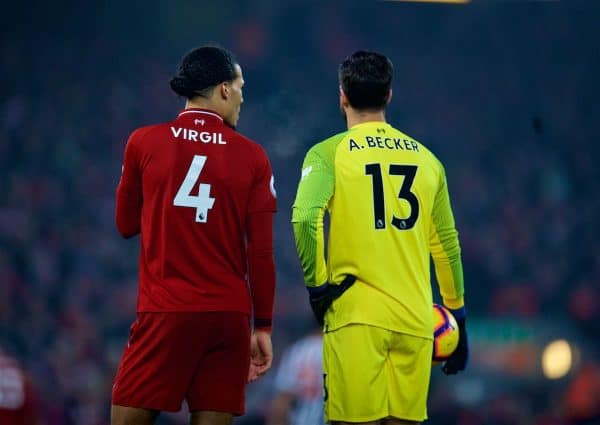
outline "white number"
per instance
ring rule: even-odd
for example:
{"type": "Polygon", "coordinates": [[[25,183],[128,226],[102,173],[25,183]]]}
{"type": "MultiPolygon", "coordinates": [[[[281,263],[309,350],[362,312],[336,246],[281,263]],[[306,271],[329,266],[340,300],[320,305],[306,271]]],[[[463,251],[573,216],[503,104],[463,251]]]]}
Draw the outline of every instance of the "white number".
{"type": "Polygon", "coordinates": [[[208,210],[212,208],[215,202],[215,198],[210,197],[210,191],[211,185],[202,183],[199,184],[198,196],[191,195],[191,192],[198,179],[206,161],[207,157],[200,155],[194,155],[193,159],[185,178],[178,191],[173,201],[173,205],[178,206],[196,208],[196,222],[201,223],[207,223],[207,218],[208,210]]]}

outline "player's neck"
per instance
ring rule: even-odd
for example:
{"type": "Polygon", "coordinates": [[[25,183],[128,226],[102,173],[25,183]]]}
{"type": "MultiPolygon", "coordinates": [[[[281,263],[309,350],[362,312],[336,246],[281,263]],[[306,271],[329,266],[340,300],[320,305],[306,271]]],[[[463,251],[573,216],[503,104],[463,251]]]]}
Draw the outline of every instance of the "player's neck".
{"type": "Polygon", "coordinates": [[[193,100],[187,100],[185,105],[185,109],[204,109],[212,111],[223,117],[225,112],[221,110],[215,103],[210,101],[210,99],[206,99],[198,97],[193,100]]]}
{"type": "Polygon", "coordinates": [[[347,127],[349,128],[362,123],[377,121],[386,122],[385,114],[385,110],[377,111],[360,111],[349,108],[346,109],[347,127]]]}

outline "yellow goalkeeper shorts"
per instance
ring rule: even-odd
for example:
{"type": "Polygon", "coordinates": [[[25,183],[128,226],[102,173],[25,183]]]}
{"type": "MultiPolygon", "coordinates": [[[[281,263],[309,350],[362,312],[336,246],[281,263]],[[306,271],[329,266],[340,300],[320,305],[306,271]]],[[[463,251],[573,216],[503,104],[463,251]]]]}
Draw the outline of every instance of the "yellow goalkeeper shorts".
{"type": "Polygon", "coordinates": [[[390,417],[413,421],[422,421],[428,418],[426,405],[430,379],[433,345],[431,340],[390,331],[382,328],[361,324],[350,324],[324,334],[323,346],[324,394],[326,421],[367,422],[390,417]]]}

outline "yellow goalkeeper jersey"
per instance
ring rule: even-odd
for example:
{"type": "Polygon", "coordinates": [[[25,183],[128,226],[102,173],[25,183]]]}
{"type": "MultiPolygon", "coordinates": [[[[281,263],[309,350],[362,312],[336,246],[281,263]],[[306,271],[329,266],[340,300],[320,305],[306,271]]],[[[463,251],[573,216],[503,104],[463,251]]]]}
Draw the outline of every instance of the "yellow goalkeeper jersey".
{"type": "Polygon", "coordinates": [[[325,316],[325,330],[332,330],[351,323],[361,323],[432,339],[432,292],[430,278],[430,254],[433,259],[441,294],[446,306],[455,309],[463,306],[463,276],[459,242],[450,203],[444,168],[435,156],[422,144],[384,122],[377,121],[359,124],[312,147],[305,157],[292,215],[296,243],[307,287],[317,287],[327,283],[338,284],[348,275],[354,275],[358,281],[335,302],[325,316]],[[326,209],[330,217],[326,259],[323,219],[326,209]]]}

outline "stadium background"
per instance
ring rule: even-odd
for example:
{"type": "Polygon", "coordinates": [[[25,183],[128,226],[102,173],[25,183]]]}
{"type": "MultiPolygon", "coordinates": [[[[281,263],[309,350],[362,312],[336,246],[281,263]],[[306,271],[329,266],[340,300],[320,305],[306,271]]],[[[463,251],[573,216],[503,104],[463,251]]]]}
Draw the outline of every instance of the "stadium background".
{"type": "MultiPolygon", "coordinates": [[[[130,2],[13,2],[2,6],[0,50],[0,347],[16,355],[34,378],[45,424],[106,425],[112,379],[135,312],[137,241],[121,241],[114,227],[114,196],[125,140],[134,127],[171,119],[184,104],[170,92],[167,84],[182,54],[201,43],[215,41],[235,52],[244,70],[246,83],[239,130],[264,145],[273,163],[279,197],[275,239],[278,280],[274,341],[277,356],[312,325],[306,298],[289,220],[302,157],[310,145],[344,128],[337,106],[337,64],[355,48],[377,49],[390,56],[395,66],[394,95],[387,119],[432,149],[446,165],[457,223],[462,239],[473,360],[467,373],[449,379],[435,369],[430,399],[430,424],[600,424],[600,225],[599,184],[600,84],[600,2],[585,0],[546,2],[518,1],[476,1],[467,5],[406,4],[375,1],[350,2],[304,1],[130,2]],[[558,350],[550,360],[555,366],[566,360],[566,376],[550,380],[539,365],[543,348],[555,339],[566,339],[572,351],[558,350]]],[[[270,377],[248,387],[248,416],[237,423],[260,423],[260,415],[267,410],[272,391],[270,377]]],[[[161,424],[182,423],[182,414],[162,417],[161,424]]]]}

